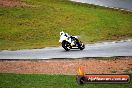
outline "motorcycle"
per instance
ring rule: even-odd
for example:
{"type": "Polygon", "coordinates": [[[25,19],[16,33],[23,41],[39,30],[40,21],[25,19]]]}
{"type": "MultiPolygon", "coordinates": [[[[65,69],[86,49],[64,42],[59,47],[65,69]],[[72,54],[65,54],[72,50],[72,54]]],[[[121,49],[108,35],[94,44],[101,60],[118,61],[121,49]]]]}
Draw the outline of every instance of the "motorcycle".
{"type": "Polygon", "coordinates": [[[85,46],[81,41],[79,41],[77,36],[73,36],[66,34],[68,33],[60,32],[60,38],[59,42],[61,43],[63,48],[67,51],[69,51],[71,49],[78,49],[82,50],[86,47],[85,46]]]}

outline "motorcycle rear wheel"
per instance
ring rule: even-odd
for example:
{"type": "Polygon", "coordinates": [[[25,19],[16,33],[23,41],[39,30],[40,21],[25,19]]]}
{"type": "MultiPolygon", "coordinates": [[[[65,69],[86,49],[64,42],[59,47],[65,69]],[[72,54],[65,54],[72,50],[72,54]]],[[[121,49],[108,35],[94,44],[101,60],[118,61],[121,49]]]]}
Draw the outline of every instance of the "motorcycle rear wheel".
{"type": "Polygon", "coordinates": [[[85,45],[81,42],[80,41],[81,45],[79,46],[80,50],[83,50],[85,47],[85,45]]]}

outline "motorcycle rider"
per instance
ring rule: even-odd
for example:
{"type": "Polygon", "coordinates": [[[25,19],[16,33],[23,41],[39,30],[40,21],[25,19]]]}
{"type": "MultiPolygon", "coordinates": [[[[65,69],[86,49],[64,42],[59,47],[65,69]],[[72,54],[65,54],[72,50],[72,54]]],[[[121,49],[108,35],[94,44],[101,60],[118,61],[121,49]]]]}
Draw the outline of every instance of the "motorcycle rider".
{"type": "Polygon", "coordinates": [[[71,46],[75,45],[74,39],[76,38],[74,37],[73,36],[68,34],[69,33],[64,33],[63,31],[59,33],[61,34],[59,35],[63,35],[69,38],[68,39],[72,38],[71,39],[71,46]]]}

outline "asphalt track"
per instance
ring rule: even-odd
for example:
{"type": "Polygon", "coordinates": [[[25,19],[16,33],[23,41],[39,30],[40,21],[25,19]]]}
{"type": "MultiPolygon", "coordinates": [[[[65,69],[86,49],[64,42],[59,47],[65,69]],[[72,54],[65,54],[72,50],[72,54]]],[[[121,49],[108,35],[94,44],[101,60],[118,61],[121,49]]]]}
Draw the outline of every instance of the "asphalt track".
{"type": "Polygon", "coordinates": [[[122,56],[132,56],[132,40],[129,39],[129,40],[114,42],[106,42],[91,44],[87,44],[85,49],[81,51],[81,50],[76,49],[76,50],[65,51],[62,47],[55,47],[39,49],[23,50],[10,51],[6,50],[0,51],[0,59],[44,59],[61,58],[74,58],[91,57],[105,57],[122,56]]]}
{"type": "Polygon", "coordinates": [[[127,11],[132,12],[132,0],[69,0],[72,1],[78,2],[91,4],[105,7],[110,8],[123,10],[127,11]]]}

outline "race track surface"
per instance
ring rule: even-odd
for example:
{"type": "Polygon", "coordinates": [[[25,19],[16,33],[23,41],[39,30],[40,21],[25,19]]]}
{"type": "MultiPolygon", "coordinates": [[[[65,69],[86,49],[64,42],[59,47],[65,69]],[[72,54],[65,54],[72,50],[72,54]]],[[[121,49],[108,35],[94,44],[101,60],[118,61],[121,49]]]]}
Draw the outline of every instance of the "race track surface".
{"type": "Polygon", "coordinates": [[[110,8],[117,9],[124,10],[132,12],[132,0],[69,0],[72,1],[84,3],[92,4],[105,7],[110,8]]]}
{"type": "Polygon", "coordinates": [[[132,42],[131,40],[127,40],[125,41],[111,42],[107,42],[91,44],[87,44],[85,49],[81,51],[81,50],[76,49],[74,50],[66,51],[61,47],[55,47],[39,49],[23,50],[10,51],[6,50],[0,51],[0,59],[44,59],[61,58],[74,58],[91,57],[105,57],[122,56],[132,56],[132,42]]]}

